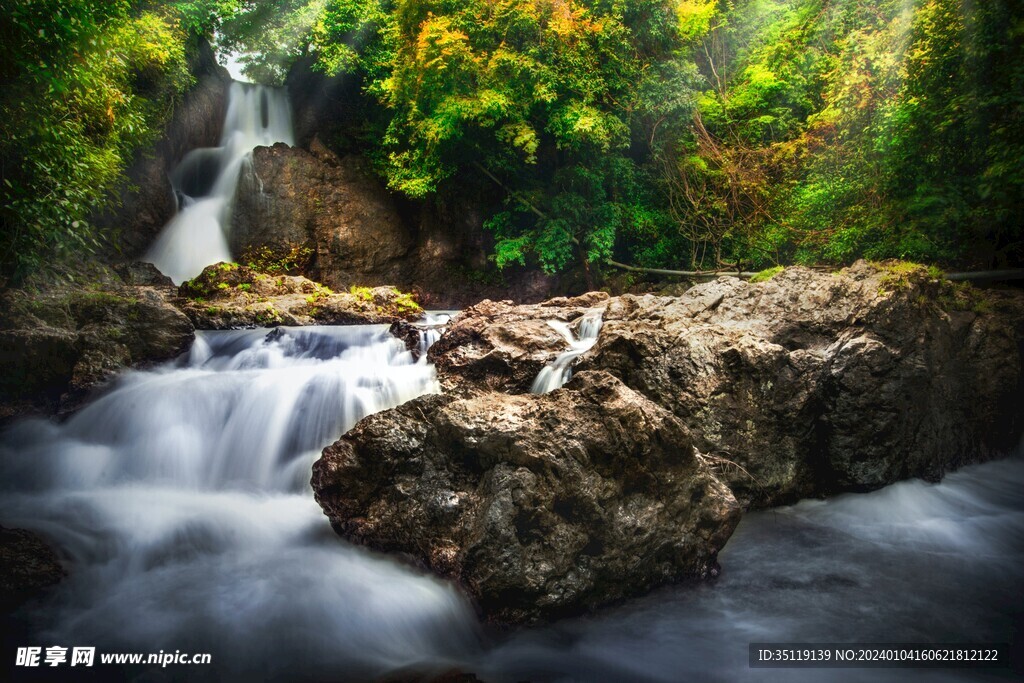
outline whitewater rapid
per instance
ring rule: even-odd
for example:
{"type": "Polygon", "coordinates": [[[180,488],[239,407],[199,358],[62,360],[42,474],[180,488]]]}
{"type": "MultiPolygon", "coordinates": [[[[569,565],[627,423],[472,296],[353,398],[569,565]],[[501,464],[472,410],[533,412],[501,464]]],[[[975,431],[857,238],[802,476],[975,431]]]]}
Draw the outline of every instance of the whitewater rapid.
{"type": "Polygon", "coordinates": [[[154,370],[126,372],[109,392],[62,424],[33,419],[15,424],[0,439],[0,524],[37,530],[59,548],[70,574],[45,600],[28,605],[16,616],[24,628],[4,641],[6,646],[93,646],[102,652],[209,652],[214,660],[209,667],[167,668],[127,667],[112,677],[147,680],[372,680],[402,672],[468,671],[485,681],[907,681],[1014,680],[1009,671],[978,674],[963,670],[752,670],[747,667],[748,642],[1005,642],[1022,627],[1020,591],[1024,553],[1024,462],[1019,457],[966,468],[937,484],[907,481],[873,493],[845,496],[746,515],[719,558],[724,571],[716,582],[668,587],[589,617],[506,633],[485,628],[458,589],[396,560],[350,545],[336,536],[313,499],[308,480],[317,453],[365,415],[440,389],[432,365],[414,358],[382,325],[357,327],[201,332],[189,355],[154,370]]]}

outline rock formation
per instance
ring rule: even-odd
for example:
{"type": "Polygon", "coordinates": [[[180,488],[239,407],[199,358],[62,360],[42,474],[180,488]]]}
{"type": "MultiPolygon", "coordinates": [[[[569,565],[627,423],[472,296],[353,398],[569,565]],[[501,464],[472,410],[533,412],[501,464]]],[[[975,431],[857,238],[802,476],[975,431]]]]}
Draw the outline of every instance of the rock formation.
{"type": "Polygon", "coordinates": [[[538,396],[484,392],[468,398],[429,396],[368,418],[327,450],[314,467],[313,481],[318,500],[341,535],[380,550],[408,553],[437,573],[459,580],[492,620],[515,622],[554,617],[600,605],[676,579],[717,574],[716,555],[739,521],[739,507],[731,494],[696,456],[682,422],[605,372],[588,372],[575,377],[569,390],[538,396]]]}
{"type": "Polygon", "coordinates": [[[4,369],[0,381],[0,419],[36,411],[71,410],[78,406],[92,389],[102,384],[123,368],[168,360],[187,350],[194,338],[194,328],[188,318],[170,302],[177,295],[172,283],[149,264],[134,264],[120,269],[121,273],[98,266],[88,285],[60,284],[35,292],[26,289],[5,291],[0,299],[0,364],[4,369]]]}
{"type": "Polygon", "coordinates": [[[321,145],[315,144],[312,152],[278,143],[272,147],[259,147],[254,150],[251,164],[243,172],[238,186],[232,218],[231,247],[234,253],[241,254],[250,249],[264,247],[283,253],[298,245],[310,248],[315,256],[307,275],[333,288],[347,288],[351,286],[404,285],[408,277],[403,259],[413,248],[412,236],[406,228],[391,197],[372,174],[361,157],[350,156],[340,159],[321,145]]]}
{"type": "Polygon", "coordinates": [[[908,477],[939,478],[945,471],[1010,450],[1021,436],[1024,299],[1016,292],[977,291],[932,278],[920,266],[859,264],[833,275],[795,267],[755,285],[728,276],[692,288],[680,297],[590,295],[529,306],[487,300],[460,313],[429,352],[445,391],[370,417],[326,450],[314,469],[313,484],[319,502],[340,535],[375,548],[405,554],[442,575],[457,578],[492,620],[520,621],[578,612],[680,577],[706,575],[736,523],[736,497],[744,506],[768,506],[811,496],[872,489],[908,477]],[[596,307],[605,309],[598,344],[580,358],[573,379],[561,389],[540,396],[527,393],[535,373],[565,348],[565,341],[546,321],[572,323],[596,307]]]}

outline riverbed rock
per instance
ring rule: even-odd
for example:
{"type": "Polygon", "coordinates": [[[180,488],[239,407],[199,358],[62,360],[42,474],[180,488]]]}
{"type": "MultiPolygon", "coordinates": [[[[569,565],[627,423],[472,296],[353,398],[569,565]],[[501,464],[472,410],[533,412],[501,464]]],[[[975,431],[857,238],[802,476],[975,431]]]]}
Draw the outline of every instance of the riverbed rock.
{"type": "Polygon", "coordinates": [[[104,384],[123,368],[146,366],[171,359],[188,349],[194,338],[193,324],[172,302],[177,293],[156,270],[138,263],[120,266],[126,277],[122,280],[113,269],[96,266],[77,283],[50,283],[45,286],[6,290],[0,299],[0,420],[31,413],[75,410],[94,389],[104,384]]]}
{"type": "MultiPolygon", "coordinates": [[[[862,262],[835,274],[792,267],[766,282],[752,284],[730,276],[696,286],[679,297],[625,295],[607,300],[599,343],[579,360],[578,369],[604,369],[685,421],[699,450],[714,458],[738,497],[747,504],[768,505],[841,491],[874,489],[907,477],[939,478],[947,470],[1013,449],[1020,435],[1021,366],[1020,293],[991,294],[934,279],[924,269],[901,264],[875,265],[862,262]]],[[[545,345],[522,335],[506,334],[508,326],[528,327],[527,320],[583,315],[583,306],[548,313],[545,306],[493,307],[468,308],[431,352],[445,386],[503,386],[510,391],[526,391],[528,383],[506,379],[532,373],[539,360],[553,357],[545,345]]]]}
{"type": "Polygon", "coordinates": [[[393,287],[353,287],[347,292],[338,292],[302,276],[261,272],[252,268],[232,263],[219,263],[206,267],[199,276],[183,283],[178,290],[180,297],[176,302],[199,329],[223,329],[283,325],[297,326],[315,324],[388,324],[419,319],[423,312],[412,296],[393,287]]]}
{"type": "Polygon", "coordinates": [[[40,536],[23,529],[11,529],[0,526],[0,612],[6,612],[33,598],[37,597],[62,580],[66,573],[56,553],[40,536]]]}
{"type": "Polygon", "coordinates": [[[314,467],[313,483],[317,498],[336,529],[345,538],[381,550],[403,553],[463,585],[489,619],[501,622],[524,622],[576,613],[680,579],[706,577],[717,574],[716,556],[739,521],[739,506],[727,488],[709,470],[694,449],[685,427],[676,417],[603,371],[578,374],[564,390],[538,397],[485,391],[469,397],[427,396],[365,419],[351,432],[326,450],[314,467]]]}

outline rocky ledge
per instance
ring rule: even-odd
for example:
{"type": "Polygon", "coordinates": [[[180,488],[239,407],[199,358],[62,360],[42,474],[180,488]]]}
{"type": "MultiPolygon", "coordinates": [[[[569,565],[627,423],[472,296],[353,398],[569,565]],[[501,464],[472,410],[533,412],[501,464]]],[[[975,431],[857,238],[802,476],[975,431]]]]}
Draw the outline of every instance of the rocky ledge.
{"type": "Polygon", "coordinates": [[[100,386],[124,368],[168,361],[189,348],[194,338],[193,323],[171,302],[177,295],[172,282],[149,264],[129,264],[112,269],[95,265],[92,272],[78,274],[78,282],[49,283],[38,287],[6,290],[0,298],[0,421],[26,414],[74,410],[96,386],[100,386]]]}
{"type": "Polygon", "coordinates": [[[410,294],[403,293],[393,287],[353,287],[347,292],[336,293],[327,287],[301,276],[262,272],[247,266],[230,263],[219,263],[207,267],[199,276],[182,284],[179,291],[181,298],[177,303],[199,329],[215,329],[284,325],[298,326],[316,324],[381,324],[415,320],[422,316],[423,311],[410,294]]]}
{"type": "Polygon", "coordinates": [[[355,542],[405,556],[462,584],[490,620],[516,623],[577,613],[682,578],[715,575],[715,557],[737,525],[739,506],[767,506],[845,491],[870,490],[910,476],[937,480],[945,471],[1010,450],[1021,436],[1024,299],[1019,292],[978,291],[933,278],[920,266],[861,263],[835,274],[792,267],[762,283],[725,278],[693,287],[680,297],[590,295],[529,306],[486,301],[462,312],[430,351],[446,394],[421,398],[370,417],[324,451],[312,474],[316,497],[339,534],[355,542]],[[568,347],[564,337],[546,322],[554,319],[572,326],[597,307],[605,319],[596,345],[580,357],[572,381],[547,395],[528,394],[535,374],[568,347]]]}

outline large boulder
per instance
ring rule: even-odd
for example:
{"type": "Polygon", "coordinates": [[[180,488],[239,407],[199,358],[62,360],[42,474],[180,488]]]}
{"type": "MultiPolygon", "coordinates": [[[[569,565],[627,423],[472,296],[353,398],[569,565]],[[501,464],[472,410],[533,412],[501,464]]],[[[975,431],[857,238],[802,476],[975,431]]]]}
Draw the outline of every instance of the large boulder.
{"type": "Polygon", "coordinates": [[[333,288],[346,288],[352,285],[406,284],[408,276],[405,258],[413,247],[413,237],[403,221],[391,196],[374,176],[363,158],[351,155],[340,159],[318,143],[309,151],[279,143],[271,147],[259,147],[254,150],[251,164],[242,169],[232,216],[231,247],[234,253],[241,254],[260,248],[283,253],[300,246],[313,251],[313,261],[306,274],[333,288]]]}
{"type": "Polygon", "coordinates": [[[188,349],[194,338],[194,326],[174,304],[176,291],[172,284],[149,264],[129,264],[120,269],[123,275],[98,265],[77,284],[58,283],[36,289],[30,288],[4,291],[0,301],[0,420],[34,412],[66,411],[76,409],[92,390],[102,385],[124,368],[145,366],[171,359],[188,349]]]}
{"type": "Polygon", "coordinates": [[[520,622],[574,613],[632,595],[669,581],[717,574],[716,556],[739,521],[739,506],[727,488],[708,470],[678,419],[605,372],[580,373],[565,390],[538,397],[487,392],[467,398],[428,396],[366,419],[324,453],[314,467],[313,482],[317,498],[339,534],[370,547],[409,554],[434,571],[463,584],[490,620],[520,622]]]}

